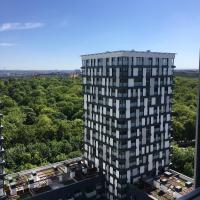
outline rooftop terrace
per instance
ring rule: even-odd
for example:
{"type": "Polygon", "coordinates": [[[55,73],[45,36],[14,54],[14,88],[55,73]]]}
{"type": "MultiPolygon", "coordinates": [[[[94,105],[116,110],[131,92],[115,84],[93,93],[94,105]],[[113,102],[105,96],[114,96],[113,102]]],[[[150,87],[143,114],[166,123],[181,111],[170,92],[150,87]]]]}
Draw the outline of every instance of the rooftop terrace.
{"type": "MultiPolygon", "coordinates": [[[[74,183],[79,183],[83,181],[83,185],[85,181],[91,179],[89,178],[97,177],[99,173],[98,173],[96,168],[91,166],[87,165],[82,157],[76,158],[60,162],[37,168],[33,170],[29,170],[23,171],[16,173],[7,175],[5,178],[5,184],[4,189],[7,195],[9,200],[25,199],[29,197],[33,197],[46,192],[51,191],[69,186],[71,187],[74,183]]],[[[169,170],[153,178],[143,179],[138,182],[136,186],[141,189],[145,192],[153,199],[164,200],[168,200],[177,199],[189,193],[194,190],[193,183],[193,179],[190,178],[173,170],[169,170]]]]}
{"type": "Polygon", "coordinates": [[[95,176],[98,174],[96,168],[87,166],[82,157],[72,159],[52,164],[32,170],[28,170],[13,174],[10,174],[5,177],[5,191],[7,195],[10,200],[19,199],[23,199],[48,191],[57,189],[63,187],[95,176]]]}
{"type": "Polygon", "coordinates": [[[177,199],[189,193],[194,190],[193,184],[194,180],[184,175],[172,170],[169,170],[156,177],[152,179],[147,180],[143,180],[143,190],[149,194],[152,198],[160,200],[168,200],[177,199]]]}

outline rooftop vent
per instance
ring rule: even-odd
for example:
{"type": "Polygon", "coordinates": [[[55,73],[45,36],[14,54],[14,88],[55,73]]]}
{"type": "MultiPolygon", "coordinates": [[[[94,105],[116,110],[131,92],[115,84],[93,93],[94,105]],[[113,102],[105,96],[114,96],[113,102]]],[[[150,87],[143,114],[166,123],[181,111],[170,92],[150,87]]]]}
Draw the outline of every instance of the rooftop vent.
{"type": "Polygon", "coordinates": [[[59,171],[58,170],[57,166],[53,166],[53,168],[55,171],[59,171]]]}
{"type": "Polygon", "coordinates": [[[167,183],[167,179],[165,178],[161,178],[160,181],[162,184],[166,184],[167,183]]]}
{"type": "Polygon", "coordinates": [[[33,171],[31,172],[33,176],[36,176],[37,175],[36,171],[33,171]]]}
{"type": "Polygon", "coordinates": [[[34,179],[33,178],[29,178],[29,181],[28,179],[29,184],[33,184],[34,183],[34,179]]]}
{"type": "Polygon", "coordinates": [[[191,187],[193,185],[192,182],[188,181],[186,182],[185,183],[186,188],[187,187],[191,187]]]}
{"type": "Polygon", "coordinates": [[[163,173],[166,175],[165,176],[169,177],[173,174],[171,172],[167,171],[163,173]]]}

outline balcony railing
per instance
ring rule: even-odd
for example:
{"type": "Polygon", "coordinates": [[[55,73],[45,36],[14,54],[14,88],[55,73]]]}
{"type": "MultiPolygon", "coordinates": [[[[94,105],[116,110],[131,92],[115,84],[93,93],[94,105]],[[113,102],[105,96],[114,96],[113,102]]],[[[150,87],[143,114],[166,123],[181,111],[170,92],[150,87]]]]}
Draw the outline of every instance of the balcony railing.
{"type": "Polygon", "coordinates": [[[117,128],[128,128],[128,125],[126,124],[119,124],[118,123],[117,128]]]}

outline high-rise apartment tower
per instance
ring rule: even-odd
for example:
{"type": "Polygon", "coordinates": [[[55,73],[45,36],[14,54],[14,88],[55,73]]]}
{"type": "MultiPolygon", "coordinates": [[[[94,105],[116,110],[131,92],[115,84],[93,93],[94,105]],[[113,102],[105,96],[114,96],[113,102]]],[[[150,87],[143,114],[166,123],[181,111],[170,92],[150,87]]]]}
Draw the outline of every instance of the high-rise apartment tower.
{"type": "Polygon", "coordinates": [[[106,191],[107,199],[113,200],[117,200],[127,199],[127,189],[128,185],[137,181],[138,179],[153,176],[162,172],[168,168],[170,160],[171,118],[173,73],[174,69],[174,63],[175,53],[165,53],[146,51],[134,51],[118,51],[101,53],[86,55],[82,55],[82,68],[84,91],[84,141],[85,157],[89,163],[94,165],[105,175],[106,183],[106,191]]]}

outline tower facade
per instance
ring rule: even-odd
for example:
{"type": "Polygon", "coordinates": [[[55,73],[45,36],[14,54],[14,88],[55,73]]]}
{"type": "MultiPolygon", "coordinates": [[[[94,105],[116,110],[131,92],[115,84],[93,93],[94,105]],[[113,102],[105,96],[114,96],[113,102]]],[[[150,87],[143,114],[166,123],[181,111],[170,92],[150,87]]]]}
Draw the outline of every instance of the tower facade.
{"type": "Polygon", "coordinates": [[[167,169],[170,162],[171,115],[171,103],[174,61],[175,53],[164,53],[145,51],[147,52],[133,51],[116,51],[86,55],[82,55],[82,67],[84,94],[84,141],[85,157],[89,163],[93,164],[105,175],[106,181],[106,198],[111,200],[118,199],[127,199],[127,185],[135,182],[139,179],[158,174],[160,172],[167,169]]]}

